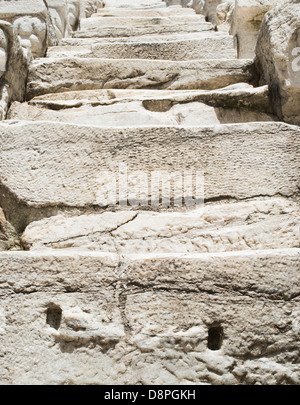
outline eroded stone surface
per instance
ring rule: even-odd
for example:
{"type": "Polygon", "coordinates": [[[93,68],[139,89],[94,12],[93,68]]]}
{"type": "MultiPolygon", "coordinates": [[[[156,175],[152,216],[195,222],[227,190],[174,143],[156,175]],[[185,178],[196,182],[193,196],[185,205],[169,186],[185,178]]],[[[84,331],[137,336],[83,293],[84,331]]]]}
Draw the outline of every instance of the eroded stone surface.
{"type": "Polygon", "coordinates": [[[52,58],[57,57],[74,57],[125,59],[131,59],[174,60],[178,61],[183,60],[222,59],[232,59],[236,58],[236,51],[234,48],[233,37],[219,33],[212,32],[201,35],[201,34],[194,38],[189,37],[165,42],[160,38],[146,40],[141,38],[140,42],[127,41],[129,42],[100,42],[95,44],[75,47],[76,46],[67,46],[53,47],[48,50],[47,56],[52,58]]]}
{"type": "Polygon", "coordinates": [[[230,32],[231,28],[233,24],[233,19],[235,7],[235,0],[224,0],[217,6],[216,10],[217,28],[218,31],[225,32],[230,32]]]}
{"type": "Polygon", "coordinates": [[[154,90],[109,90],[69,92],[50,94],[34,98],[28,103],[22,103],[16,102],[11,106],[8,117],[9,119],[28,120],[46,120],[84,124],[91,124],[102,126],[117,126],[172,125],[191,125],[204,126],[222,123],[232,123],[258,121],[275,121],[277,117],[271,114],[272,110],[268,98],[268,86],[256,88],[246,84],[239,84],[212,91],[180,91],[154,90]]]}
{"type": "Polygon", "coordinates": [[[1,60],[0,83],[0,120],[6,119],[8,108],[10,103],[16,100],[21,101],[24,99],[28,66],[28,61],[24,55],[22,47],[18,39],[17,35],[14,31],[13,26],[9,23],[4,21],[0,21],[0,50],[1,60]]]}
{"type": "Polygon", "coordinates": [[[252,81],[251,61],[245,60],[182,61],[138,60],[123,59],[119,60],[88,58],[73,58],[51,58],[36,60],[31,64],[28,78],[27,97],[29,99],[42,94],[74,90],[86,90],[107,88],[132,89],[169,89],[173,90],[192,89],[215,89],[227,86],[235,83],[252,81]]]}
{"type": "Polygon", "coordinates": [[[0,2],[0,19],[6,20],[13,25],[15,32],[18,36],[22,46],[25,56],[30,59],[32,57],[41,57],[45,55],[48,43],[55,42],[54,38],[50,38],[52,26],[47,8],[45,2],[42,0],[16,0],[12,1],[4,1],[0,2]]]}
{"type": "MultiPolygon", "coordinates": [[[[141,173],[149,175],[159,172],[164,176],[174,180],[170,196],[171,200],[183,197],[182,189],[176,186],[177,175],[191,171],[200,176],[199,182],[188,181],[189,186],[184,193],[184,197],[197,199],[201,189],[196,184],[202,185],[205,177],[205,199],[226,198],[238,199],[259,196],[272,196],[276,195],[291,196],[296,195],[298,186],[299,144],[299,128],[280,123],[254,123],[227,125],[218,125],[214,127],[131,127],[117,128],[85,126],[46,122],[8,122],[1,125],[1,139],[2,149],[0,157],[1,182],[4,190],[3,206],[11,215],[17,208],[7,199],[9,195],[16,197],[18,202],[37,208],[62,207],[85,207],[96,206],[103,207],[116,204],[129,197],[136,204],[149,205],[149,187],[140,189],[141,173]],[[116,194],[116,180],[120,175],[120,165],[125,165],[130,176],[128,182],[129,194],[116,194]],[[22,165],[15,164],[22,159],[22,165]]],[[[24,218],[25,210],[20,219],[24,218]]]]}
{"type": "Polygon", "coordinates": [[[274,7],[285,3],[285,0],[266,0],[262,1],[258,0],[236,0],[232,20],[231,30],[230,31],[232,35],[236,35],[237,39],[238,54],[239,58],[253,58],[255,55],[255,51],[256,43],[261,24],[266,13],[274,7]]]}
{"type": "Polygon", "coordinates": [[[299,355],[299,303],[291,298],[299,295],[299,251],[291,249],[244,253],[176,256],[123,257],[120,262],[117,255],[70,253],[45,254],[27,253],[1,254],[1,344],[0,370],[2,383],[48,384],[171,384],[256,384],[298,384],[300,378],[297,363],[299,355]],[[220,338],[213,342],[209,337],[213,327],[220,338]],[[22,278],[16,269],[22,267],[22,278]],[[27,354],[24,363],[24,350],[27,354]]]}
{"type": "Polygon", "coordinates": [[[297,2],[274,8],[267,14],[262,26],[259,36],[256,51],[256,62],[263,81],[269,84],[271,91],[272,100],[275,110],[280,118],[288,122],[300,125],[300,107],[299,103],[300,89],[300,4],[297,2]]]}
{"type": "Polygon", "coordinates": [[[0,207],[0,251],[11,250],[20,250],[20,241],[18,236],[14,228],[13,227],[6,219],[2,209],[0,207]]]}
{"type": "MultiPolygon", "coordinates": [[[[48,57],[31,62],[25,103],[22,98],[27,71],[23,67],[24,54],[8,22],[0,30],[1,107],[3,118],[11,101],[10,120],[0,124],[0,250],[28,249],[30,251],[0,252],[0,384],[130,384],[180,385],[184,384],[267,385],[299,384],[300,329],[299,232],[299,127],[275,121],[284,118],[272,96],[277,84],[265,77],[260,88],[252,59],[236,60],[236,48],[228,31],[243,0],[232,1],[210,0],[173,0],[171,5],[159,0],[105,0],[106,7],[95,13],[96,1],[61,0],[50,1],[64,6],[64,19],[59,13],[55,25],[46,11],[47,45],[57,45],[57,30],[61,22],[76,31],[70,39],[62,28],[60,46],[49,50],[48,57]]],[[[275,79],[270,67],[279,68],[295,90],[295,72],[286,75],[285,65],[296,66],[298,43],[297,12],[288,21],[283,8],[281,19],[284,35],[273,29],[286,65],[268,59],[272,50],[267,49],[264,56],[269,61],[264,73],[275,79]],[[294,59],[285,57],[288,46],[294,59]]],[[[18,14],[18,18],[42,18],[34,9],[31,14],[18,14]]],[[[244,13],[240,21],[248,23],[251,16],[244,13]]],[[[294,113],[298,101],[295,97],[290,109],[294,113]]]]}
{"type": "Polygon", "coordinates": [[[33,250],[46,248],[59,249],[71,248],[113,252],[121,254],[136,253],[167,253],[210,252],[223,251],[299,247],[299,206],[297,202],[290,202],[285,199],[270,199],[270,200],[224,204],[209,204],[186,213],[179,212],[165,213],[127,212],[115,212],[85,215],[67,218],[61,215],[30,224],[26,229],[22,237],[22,243],[28,249],[33,250]]]}
{"type": "Polygon", "coordinates": [[[69,24],[68,0],[46,0],[49,10],[56,35],[58,41],[67,36],[69,36],[70,31],[69,24]]]}
{"type": "Polygon", "coordinates": [[[180,17],[173,16],[172,18],[168,17],[157,17],[153,18],[149,17],[118,17],[104,18],[100,19],[96,17],[83,20],[81,24],[82,29],[74,34],[74,38],[115,37],[125,37],[147,35],[162,35],[180,32],[185,33],[192,33],[213,30],[213,26],[209,22],[204,22],[202,18],[195,15],[180,17]]]}

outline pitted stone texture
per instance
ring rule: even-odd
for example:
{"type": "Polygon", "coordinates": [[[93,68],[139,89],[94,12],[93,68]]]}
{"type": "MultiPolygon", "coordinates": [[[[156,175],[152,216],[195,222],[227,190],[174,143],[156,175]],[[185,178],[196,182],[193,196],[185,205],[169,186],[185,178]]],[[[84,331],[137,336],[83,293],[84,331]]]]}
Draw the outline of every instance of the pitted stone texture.
{"type": "Polygon", "coordinates": [[[73,253],[39,254],[30,252],[1,254],[0,290],[1,298],[0,323],[0,368],[1,384],[161,384],[299,384],[300,378],[297,360],[299,356],[299,303],[293,298],[299,295],[299,249],[283,249],[282,250],[194,255],[126,257],[81,252],[73,253]],[[209,335],[213,327],[220,336],[218,346],[212,350],[209,335]]]}
{"type": "Polygon", "coordinates": [[[161,37],[153,40],[142,40],[139,42],[126,41],[114,42],[101,42],[84,47],[66,46],[54,47],[48,50],[47,56],[52,58],[57,57],[82,57],[97,58],[128,59],[177,60],[175,61],[212,59],[235,59],[237,55],[234,46],[233,37],[219,33],[212,32],[199,35],[194,38],[184,38],[165,42],[161,37]]]}
{"type": "Polygon", "coordinates": [[[178,16],[179,14],[182,16],[190,15],[194,15],[195,13],[194,9],[177,7],[167,8],[153,8],[139,9],[111,8],[105,7],[99,10],[93,17],[141,17],[155,17],[178,16]]]}
{"type": "Polygon", "coordinates": [[[104,18],[94,17],[82,20],[81,25],[81,30],[72,35],[76,38],[114,37],[126,37],[148,35],[158,35],[175,34],[179,32],[184,33],[194,33],[213,30],[212,23],[204,22],[202,18],[195,15],[188,16],[155,17],[118,17],[104,18]]]}
{"type": "Polygon", "coordinates": [[[280,118],[287,122],[300,125],[300,107],[299,103],[300,93],[300,3],[298,2],[280,6],[273,9],[266,15],[261,28],[256,49],[256,62],[258,70],[261,75],[261,81],[269,84],[271,92],[271,97],[275,110],[280,118]]]}
{"type": "Polygon", "coordinates": [[[124,59],[120,60],[69,57],[71,58],[51,58],[36,60],[31,64],[28,77],[27,92],[27,100],[43,94],[74,90],[111,89],[169,89],[173,90],[192,89],[215,89],[242,82],[250,82],[252,78],[252,61],[244,60],[181,61],[139,60],[124,59]]]}
{"type": "Polygon", "coordinates": [[[165,4],[160,0],[135,0],[133,3],[132,0],[105,0],[105,8],[133,9],[141,9],[150,8],[148,9],[157,8],[161,8],[165,7],[165,4]]]}
{"type": "Polygon", "coordinates": [[[2,189],[1,203],[7,214],[24,221],[26,211],[31,207],[42,211],[52,207],[71,207],[85,209],[95,206],[102,207],[118,204],[126,205],[128,199],[135,202],[130,205],[148,205],[150,197],[148,188],[141,187],[146,176],[154,176],[154,193],[158,193],[155,187],[155,175],[159,172],[164,181],[172,184],[170,192],[165,190],[157,195],[164,201],[155,205],[160,207],[169,195],[171,199],[165,206],[172,205],[172,201],[184,198],[191,202],[198,198],[202,199],[202,189],[205,179],[205,199],[242,199],[257,196],[292,196],[297,193],[299,182],[299,128],[281,123],[255,123],[228,125],[218,125],[214,127],[126,127],[120,128],[84,126],[46,122],[11,122],[1,123],[1,141],[0,168],[2,189]],[[126,182],[129,192],[116,193],[116,181],[122,181],[122,173],[125,164],[127,172],[126,182]],[[192,173],[199,176],[197,181],[192,177],[188,178],[184,191],[177,184],[178,175],[192,173]],[[22,215],[16,216],[17,209],[23,209],[22,215]]]}
{"type": "Polygon", "coordinates": [[[137,253],[172,253],[211,252],[241,250],[270,249],[293,247],[299,246],[299,203],[278,198],[273,199],[234,203],[204,205],[189,212],[185,213],[174,212],[170,213],[122,212],[110,212],[99,214],[82,215],[77,217],[66,217],[62,215],[31,223],[26,229],[22,237],[22,244],[29,250],[46,249],[83,249],[112,252],[120,254],[137,253]]]}
{"type": "Polygon", "coordinates": [[[277,117],[269,113],[273,110],[269,103],[267,86],[255,88],[244,83],[230,86],[225,88],[212,91],[198,91],[194,90],[184,91],[152,90],[95,90],[75,92],[69,92],[49,94],[32,99],[29,103],[14,102],[9,111],[8,119],[16,120],[47,120],[89,125],[93,121],[93,125],[106,126],[119,126],[172,125],[191,125],[204,126],[222,123],[232,123],[258,121],[275,121],[277,117]]]}

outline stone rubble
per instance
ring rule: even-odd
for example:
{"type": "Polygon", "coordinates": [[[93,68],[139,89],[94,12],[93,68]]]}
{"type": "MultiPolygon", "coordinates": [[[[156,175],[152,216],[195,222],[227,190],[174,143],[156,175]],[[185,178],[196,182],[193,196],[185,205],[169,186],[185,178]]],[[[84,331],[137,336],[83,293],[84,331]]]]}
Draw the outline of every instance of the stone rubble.
{"type": "Polygon", "coordinates": [[[300,385],[300,332],[299,224],[300,74],[300,4],[298,0],[283,2],[247,0],[8,0],[0,3],[0,180],[0,384],[104,385],[108,384],[139,385],[300,385]]]}

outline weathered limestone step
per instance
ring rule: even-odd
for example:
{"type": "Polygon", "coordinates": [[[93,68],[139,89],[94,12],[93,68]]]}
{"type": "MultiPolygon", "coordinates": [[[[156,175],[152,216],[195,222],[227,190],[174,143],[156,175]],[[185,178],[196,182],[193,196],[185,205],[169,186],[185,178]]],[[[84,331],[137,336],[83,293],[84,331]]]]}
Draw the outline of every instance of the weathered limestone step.
{"type": "Polygon", "coordinates": [[[137,9],[141,9],[150,8],[148,9],[157,8],[165,8],[166,4],[162,1],[158,0],[133,0],[135,1],[129,0],[105,0],[105,8],[119,8],[124,9],[122,8],[137,9]]]}
{"type": "Polygon", "coordinates": [[[155,210],[183,205],[195,207],[204,197],[206,201],[230,199],[237,200],[260,196],[282,196],[291,197],[297,195],[299,183],[299,127],[281,123],[257,123],[222,125],[210,127],[127,127],[119,128],[88,126],[49,122],[22,122],[6,121],[0,125],[0,162],[1,184],[0,203],[9,221],[18,229],[35,219],[61,212],[65,209],[77,208],[82,211],[99,208],[125,209],[140,206],[155,210]],[[159,185],[159,179],[164,183],[163,189],[159,185]]]}
{"type": "Polygon", "coordinates": [[[163,35],[159,34],[157,35],[153,34],[140,36],[122,37],[109,37],[81,38],[65,38],[60,41],[60,46],[78,46],[88,47],[94,45],[100,45],[104,43],[112,44],[116,43],[135,44],[147,42],[153,42],[158,43],[162,41],[165,42],[169,42],[189,40],[191,41],[201,39],[206,34],[217,34],[213,31],[209,30],[204,32],[188,33],[183,33],[165,34],[163,35]]]}
{"type": "Polygon", "coordinates": [[[224,251],[270,249],[299,247],[300,236],[299,229],[299,202],[295,202],[282,198],[270,198],[266,200],[219,204],[206,204],[202,207],[186,213],[180,212],[158,213],[154,212],[132,211],[109,212],[69,217],[61,215],[31,223],[26,229],[21,239],[23,245],[27,250],[52,249],[84,249],[122,254],[165,253],[182,253],[219,252],[224,251]]]}
{"type": "Polygon", "coordinates": [[[161,17],[157,18],[135,17],[102,18],[100,17],[84,19],[81,22],[81,29],[73,33],[73,38],[114,37],[125,37],[147,35],[159,35],[177,33],[193,33],[212,30],[214,29],[211,23],[203,21],[203,18],[196,15],[195,16],[161,17]]]}
{"type": "Polygon", "coordinates": [[[153,7],[157,7],[161,8],[166,7],[166,3],[159,1],[161,0],[133,0],[135,1],[129,0],[106,0],[105,3],[105,7],[126,8],[130,8],[134,9],[138,7],[143,7],[141,8],[147,7],[151,8],[153,7]]]}
{"type": "Polygon", "coordinates": [[[98,44],[93,44],[86,46],[81,46],[77,47],[64,45],[48,49],[47,56],[52,58],[57,57],[75,57],[101,58],[124,59],[154,59],[182,61],[187,60],[216,59],[235,59],[238,53],[234,47],[234,40],[232,36],[221,33],[209,32],[198,35],[197,39],[187,39],[168,41],[164,41],[162,37],[155,40],[141,40],[141,42],[116,42],[112,43],[104,41],[98,44]]]}
{"type": "Polygon", "coordinates": [[[113,88],[122,89],[169,89],[173,90],[184,89],[215,89],[242,82],[252,82],[252,60],[231,60],[171,61],[149,60],[80,58],[52,58],[38,59],[32,62],[28,75],[27,92],[27,100],[43,94],[75,90],[109,89],[113,88]]]}
{"type": "Polygon", "coordinates": [[[28,103],[13,103],[9,111],[8,119],[17,120],[28,120],[35,121],[46,120],[88,125],[92,123],[99,126],[119,126],[172,125],[191,125],[204,126],[222,123],[233,123],[257,121],[273,121],[278,119],[271,112],[268,95],[268,86],[256,87],[241,83],[221,89],[209,91],[190,90],[186,91],[150,90],[96,90],[73,92],[53,93],[34,98],[28,103]]]}
{"type": "MultiPolygon", "coordinates": [[[[94,17],[103,17],[107,18],[114,17],[165,17],[175,16],[182,15],[180,16],[191,15],[195,15],[195,10],[191,8],[182,8],[181,6],[173,7],[162,8],[158,8],[148,9],[150,8],[142,9],[110,8],[106,7],[98,10],[99,11],[91,16],[94,17]]],[[[204,16],[201,17],[205,20],[204,16]]]]}
{"type": "Polygon", "coordinates": [[[284,381],[299,385],[300,377],[298,361],[300,355],[299,340],[299,303],[296,298],[300,293],[299,268],[299,248],[263,251],[183,255],[151,255],[123,257],[113,254],[74,252],[39,253],[35,252],[0,253],[0,292],[1,296],[0,319],[0,379],[3,384],[125,384],[238,384],[269,383],[280,384],[284,381]]]}

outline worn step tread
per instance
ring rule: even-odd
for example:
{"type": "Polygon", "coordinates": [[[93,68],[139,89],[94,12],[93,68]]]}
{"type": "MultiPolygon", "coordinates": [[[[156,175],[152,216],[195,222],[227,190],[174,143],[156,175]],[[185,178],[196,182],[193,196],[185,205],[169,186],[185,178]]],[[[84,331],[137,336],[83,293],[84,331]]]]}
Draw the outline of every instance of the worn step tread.
{"type": "Polygon", "coordinates": [[[27,93],[27,100],[43,94],[75,90],[88,90],[105,88],[160,89],[180,90],[185,89],[215,89],[242,82],[252,82],[252,60],[228,60],[224,59],[214,60],[186,61],[175,61],[132,59],[106,59],[69,57],[71,58],[53,58],[37,59],[31,64],[28,76],[27,93]]]}
{"type": "Polygon", "coordinates": [[[196,292],[199,286],[202,291],[218,292],[227,290],[230,295],[239,295],[239,292],[249,296],[256,291],[260,293],[261,300],[265,296],[274,299],[290,299],[300,294],[299,265],[299,259],[300,249],[292,248],[285,249],[270,249],[266,250],[187,254],[160,254],[126,255],[122,256],[122,273],[120,273],[120,266],[119,255],[111,253],[61,250],[60,251],[0,252],[1,264],[0,281],[0,293],[2,297],[9,295],[17,295],[18,291],[22,293],[36,292],[65,292],[66,285],[76,285],[76,290],[87,293],[104,287],[123,278],[129,284],[143,286],[147,289],[159,284],[161,289],[166,284],[170,290],[175,286],[189,287],[196,292]],[[22,278],[19,271],[21,265],[22,278]]]}
{"type": "MultiPolygon", "coordinates": [[[[180,6],[172,6],[174,7],[161,8],[161,9],[157,8],[151,9],[147,8],[133,9],[106,7],[97,11],[97,13],[92,14],[92,17],[101,17],[105,18],[116,17],[157,17],[179,15],[195,15],[195,10],[191,8],[183,8],[180,6]]],[[[204,16],[201,17],[205,20],[204,16]]]]}
{"type": "Polygon", "coordinates": [[[197,15],[191,16],[159,17],[152,18],[146,17],[120,17],[102,18],[100,17],[84,19],[81,22],[81,29],[73,33],[73,38],[116,37],[129,37],[133,36],[166,34],[179,33],[195,33],[205,31],[213,31],[215,27],[210,23],[205,21],[197,15]]]}
{"type": "Polygon", "coordinates": [[[203,198],[203,185],[205,201],[226,200],[238,200],[262,196],[280,196],[292,197],[297,195],[299,183],[299,127],[281,123],[257,123],[218,125],[207,127],[171,127],[161,126],[112,128],[40,121],[35,122],[7,121],[0,125],[0,139],[2,147],[0,154],[1,187],[0,202],[10,222],[17,221],[26,222],[68,209],[78,209],[82,212],[95,208],[114,207],[118,209],[128,205],[126,199],[131,199],[131,206],[149,206],[150,197],[148,183],[141,185],[141,173],[148,177],[160,173],[164,180],[172,183],[169,203],[166,191],[158,192],[154,181],[155,197],[164,199],[149,208],[155,210],[172,208],[172,202],[184,198],[184,205],[194,205],[203,198]],[[117,180],[123,182],[124,164],[127,171],[126,183],[129,190],[117,193],[117,180]],[[180,182],[184,174],[192,173],[192,177],[187,177],[184,191],[180,182]]]}
{"type": "Polygon", "coordinates": [[[0,253],[1,334],[0,339],[2,353],[0,357],[1,381],[10,384],[81,384],[85,385],[114,384],[152,385],[179,384],[240,384],[241,371],[246,370],[244,383],[253,384],[253,374],[262,384],[268,376],[280,384],[282,377],[299,384],[299,306],[298,299],[300,292],[299,267],[299,248],[211,254],[122,256],[97,252],[68,251],[0,253]],[[223,336],[220,351],[209,347],[211,329],[217,326],[223,336]],[[29,353],[24,363],[24,353],[29,353]]]}
{"type": "Polygon", "coordinates": [[[84,124],[91,124],[105,126],[109,125],[113,126],[176,125],[199,125],[203,126],[222,123],[231,123],[257,121],[277,121],[276,117],[271,114],[272,110],[269,103],[268,86],[263,86],[256,88],[245,83],[242,83],[211,91],[191,90],[187,91],[149,90],[95,90],[75,92],[53,93],[33,98],[29,103],[13,103],[9,109],[8,119],[26,120],[46,120],[84,124]]]}
{"type": "Polygon", "coordinates": [[[253,200],[244,202],[215,204],[206,204],[202,207],[188,212],[172,212],[164,213],[135,211],[106,212],[99,214],[92,214],[68,217],[61,215],[48,218],[29,224],[22,236],[22,243],[27,250],[50,249],[84,249],[122,254],[139,253],[175,253],[208,252],[286,248],[299,246],[299,224],[300,215],[298,202],[288,200],[284,198],[270,198],[262,200],[253,200]]]}
{"type": "Polygon", "coordinates": [[[185,38],[180,40],[164,41],[163,37],[158,40],[153,41],[129,42],[116,42],[112,43],[108,42],[75,47],[66,45],[49,48],[47,52],[47,57],[69,57],[67,56],[124,59],[152,59],[184,61],[185,60],[218,59],[233,59],[237,57],[237,52],[234,46],[234,41],[233,37],[225,34],[207,33],[203,35],[199,35],[197,39],[189,39],[185,38]]]}

